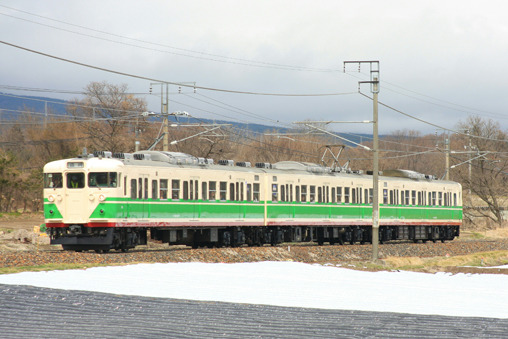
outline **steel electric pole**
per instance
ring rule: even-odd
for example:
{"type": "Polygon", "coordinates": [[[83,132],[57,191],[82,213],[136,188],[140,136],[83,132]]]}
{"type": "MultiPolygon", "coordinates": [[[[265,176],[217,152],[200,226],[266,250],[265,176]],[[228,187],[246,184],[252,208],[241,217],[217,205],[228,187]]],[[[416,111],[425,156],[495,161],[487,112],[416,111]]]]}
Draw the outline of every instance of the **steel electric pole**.
{"type": "Polygon", "coordinates": [[[371,85],[371,91],[373,94],[373,150],[373,188],[372,211],[372,260],[377,262],[379,255],[379,153],[378,118],[378,100],[380,71],[379,70],[379,61],[344,61],[344,72],[345,70],[346,64],[357,63],[359,72],[361,64],[369,64],[370,68],[370,81],[359,81],[359,92],[361,83],[367,83],[371,85]]]}

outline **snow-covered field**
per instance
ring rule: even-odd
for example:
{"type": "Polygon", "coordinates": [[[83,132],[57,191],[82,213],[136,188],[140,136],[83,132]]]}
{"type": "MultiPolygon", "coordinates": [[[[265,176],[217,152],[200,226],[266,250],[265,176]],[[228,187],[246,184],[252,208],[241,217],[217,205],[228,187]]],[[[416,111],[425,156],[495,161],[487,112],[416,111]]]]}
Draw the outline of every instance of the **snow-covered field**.
{"type": "Polygon", "coordinates": [[[190,263],[140,264],[125,266],[90,268],[92,269],[40,272],[27,272],[0,276],[0,284],[27,285],[59,289],[93,291],[117,294],[183,299],[315,308],[409,313],[502,318],[508,318],[508,276],[484,274],[452,274],[442,273],[432,274],[408,272],[366,272],[331,266],[314,265],[291,262],[260,262],[256,263],[226,264],[190,263]]]}

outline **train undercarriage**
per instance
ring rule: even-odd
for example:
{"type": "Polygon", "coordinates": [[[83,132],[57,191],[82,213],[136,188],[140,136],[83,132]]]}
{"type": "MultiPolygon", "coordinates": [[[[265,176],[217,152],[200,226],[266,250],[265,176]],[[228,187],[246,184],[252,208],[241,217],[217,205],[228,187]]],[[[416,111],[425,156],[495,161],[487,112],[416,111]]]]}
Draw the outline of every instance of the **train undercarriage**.
{"type": "MultiPolygon", "coordinates": [[[[61,244],[64,250],[107,252],[111,250],[126,251],[140,245],[146,245],[148,238],[172,245],[187,245],[193,248],[206,247],[226,247],[275,245],[285,243],[313,242],[322,245],[326,243],[333,244],[363,244],[372,242],[372,228],[368,226],[342,226],[338,227],[318,226],[276,226],[256,227],[252,226],[240,227],[214,227],[190,228],[160,227],[156,228],[130,227],[115,228],[97,227],[92,228],[81,225],[72,225],[68,227],[56,228],[49,228],[48,232],[51,239],[51,244],[61,244]]],[[[448,225],[426,226],[379,226],[379,243],[390,241],[411,241],[415,242],[442,241],[452,240],[459,235],[459,226],[448,225]]]]}

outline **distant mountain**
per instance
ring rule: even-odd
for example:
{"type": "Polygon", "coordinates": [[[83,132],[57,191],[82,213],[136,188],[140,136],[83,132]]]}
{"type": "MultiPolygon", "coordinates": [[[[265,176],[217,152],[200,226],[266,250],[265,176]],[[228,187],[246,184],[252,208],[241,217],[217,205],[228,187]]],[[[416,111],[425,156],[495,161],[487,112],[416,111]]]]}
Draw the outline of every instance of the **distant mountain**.
{"type": "MultiPolygon", "coordinates": [[[[22,111],[27,110],[43,113],[47,112],[52,114],[67,115],[66,106],[68,102],[64,100],[46,97],[30,96],[23,96],[0,92],[0,120],[17,120],[22,111]]],[[[242,123],[222,120],[198,119],[191,117],[178,118],[179,123],[207,123],[230,124],[234,127],[240,129],[249,130],[255,133],[271,133],[275,131],[279,133],[288,133],[290,129],[267,125],[251,123],[242,123]]],[[[372,135],[366,134],[356,134],[354,135],[344,134],[343,137],[356,143],[360,143],[366,140],[371,140],[372,135]]],[[[336,143],[344,143],[350,146],[356,146],[352,143],[338,140],[336,143]]],[[[171,116],[169,119],[176,123],[176,118],[171,116]]]]}
{"type": "Polygon", "coordinates": [[[29,110],[41,113],[48,111],[48,113],[66,115],[66,107],[67,101],[59,99],[45,97],[31,96],[26,96],[12,95],[14,94],[0,92],[0,110],[4,111],[3,119],[9,119],[8,116],[12,119],[17,119],[18,111],[29,110]]]}

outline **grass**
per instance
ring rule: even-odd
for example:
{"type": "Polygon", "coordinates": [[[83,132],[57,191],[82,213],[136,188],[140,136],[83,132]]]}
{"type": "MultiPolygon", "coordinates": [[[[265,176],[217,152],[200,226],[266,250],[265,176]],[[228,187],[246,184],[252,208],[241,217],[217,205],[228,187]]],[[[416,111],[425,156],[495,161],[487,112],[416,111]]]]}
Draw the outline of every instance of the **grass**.
{"type": "Polygon", "coordinates": [[[20,212],[9,212],[7,213],[0,213],[0,218],[7,216],[10,217],[18,217],[22,215],[22,213],[20,212]]]}
{"type": "Polygon", "coordinates": [[[508,264],[508,251],[503,251],[480,252],[468,255],[449,257],[421,258],[415,257],[409,257],[405,258],[399,257],[391,257],[384,259],[383,269],[415,270],[421,270],[435,268],[470,266],[474,267],[493,266],[505,265],[508,264]]]}

